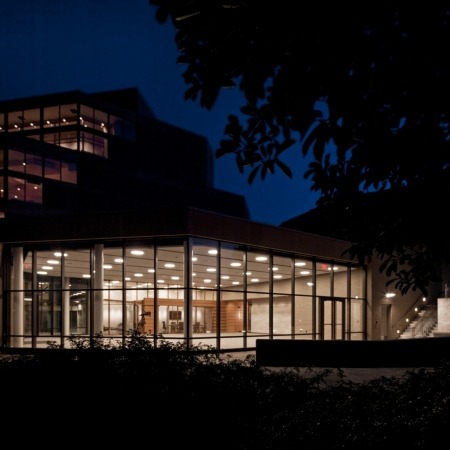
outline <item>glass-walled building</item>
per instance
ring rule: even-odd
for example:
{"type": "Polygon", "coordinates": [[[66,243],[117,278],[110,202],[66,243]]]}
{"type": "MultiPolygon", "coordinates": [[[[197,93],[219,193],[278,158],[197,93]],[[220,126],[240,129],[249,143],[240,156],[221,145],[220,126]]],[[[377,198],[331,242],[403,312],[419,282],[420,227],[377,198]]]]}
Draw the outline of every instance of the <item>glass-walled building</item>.
{"type": "Polygon", "coordinates": [[[204,344],[219,349],[254,348],[256,339],[364,340],[397,338],[424,303],[422,296],[414,292],[394,297],[395,289],[386,290],[386,279],[369,260],[359,263],[345,255],[350,244],[321,235],[316,221],[305,233],[286,222],[277,227],[252,222],[244,196],[214,188],[214,157],[206,138],[158,120],[137,90],[130,88],[91,94],[75,91],[0,102],[0,231],[1,269],[0,318],[1,348],[46,347],[49,342],[66,347],[71,336],[119,340],[133,332],[143,333],[157,345],[161,340],[182,341],[189,345],[204,344]]]}
{"type": "MultiPolygon", "coordinates": [[[[144,334],[157,345],[161,340],[182,341],[189,345],[203,344],[219,349],[255,348],[256,339],[275,338],[320,340],[327,339],[366,340],[366,270],[364,266],[328,255],[312,255],[305,251],[313,245],[319,248],[326,238],[307,236],[311,241],[304,246],[304,252],[268,247],[264,243],[277,228],[258,224],[259,231],[248,243],[240,241],[252,222],[190,210],[178,216],[179,223],[189,223],[195,231],[197,221],[203,224],[209,219],[217,238],[196,235],[188,230],[181,235],[141,237],[143,227],[139,227],[140,238],[136,238],[136,228],[130,233],[135,216],[118,224],[124,235],[118,239],[108,237],[112,230],[104,232],[104,238],[86,239],[99,217],[85,217],[92,224],[85,231],[79,230],[79,239],[64,239],[64,228],[70,217],[59,218],[59,236],[63,239],[4,243],[2,259],[4,269],[3,312],[3,347],[46,347],[50,343],[68,347],[70,336],[101,338],[113,343],[136,331],[144,334]],[[226,240],[231,223],[236,221],[240,231],[232,232],[238,241],[226,240]]],[[[40,232],[52,220],[41,218],[34,234],[44,237],[48,233],[40,232]]],[[[301,233],[284,230],[281,234],[299,238],[301,233]]],[[[148,215],[142,214],[143,224],[148,224],[148,215]]]]}

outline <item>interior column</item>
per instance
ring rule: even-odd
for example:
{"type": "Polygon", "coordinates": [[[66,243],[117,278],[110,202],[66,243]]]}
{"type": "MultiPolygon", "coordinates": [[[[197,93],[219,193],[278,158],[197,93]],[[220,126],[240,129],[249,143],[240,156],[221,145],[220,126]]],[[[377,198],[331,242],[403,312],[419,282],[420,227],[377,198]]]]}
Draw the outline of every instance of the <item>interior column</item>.
{"type": "Polygon", "coordinates": [[[103,332],[103,287],[104,279],[103,248],[103,244],[96,244],[94,248],[94,317],[94,327],[93,334],[96,335],[103,332]]]}
{"type": "Polygon", "coordinates": [[[13,347],[23,347],[24,340],[23,336],[24,330],[24,294],[23,289],[24,285],[23,272],[23,247],[15,247],[13,250],[13,264],[12,289],[13,291],[12,296],[11,315],[12,319],[11,323],[12,327],[11,331],[11,335],[20,335],[18,336],[13,336],[11,342],[13,347]]]}

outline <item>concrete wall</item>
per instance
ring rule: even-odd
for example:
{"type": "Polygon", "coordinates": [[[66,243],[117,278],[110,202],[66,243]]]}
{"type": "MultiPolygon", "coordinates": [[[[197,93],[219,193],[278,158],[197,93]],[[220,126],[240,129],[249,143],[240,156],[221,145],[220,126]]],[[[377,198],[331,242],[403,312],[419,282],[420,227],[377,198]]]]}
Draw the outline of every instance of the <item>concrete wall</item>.
{"type": "Polygon", "coordinates": [[[330,340],[316,341],[277,339],[270,340],[266,339],[256,339],[256,361],[258,365],[271,367],[326,367],[335,368],[358,367],[438,367],[441,363],[449,361],[450,349],[450,337],[403,339],[377,341],[358,341],[330,340]]]}

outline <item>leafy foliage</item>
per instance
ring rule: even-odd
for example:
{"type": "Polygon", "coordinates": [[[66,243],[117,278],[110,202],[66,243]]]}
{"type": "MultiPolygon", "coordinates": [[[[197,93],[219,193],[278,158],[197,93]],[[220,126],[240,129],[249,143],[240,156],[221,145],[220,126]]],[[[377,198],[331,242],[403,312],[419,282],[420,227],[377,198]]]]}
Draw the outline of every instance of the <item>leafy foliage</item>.
{"type": "Polygon", "coordinates": [[[186,444],[194,435],[201,449],[213,440],[223,446],[245,449],[294,449],[308,445],[313,448],[376,449],[381,445],[399,443],[410,448],[428,448],[445,438],[450,418],[450,368],[447,362],[436,368],[406,371],[402,377],[380,377],[365,383],[357,383],[347,380],[340,369],[290,368],[276,370],[257,366],[253,354],[239,360],[204,346],[187,347],[180,343],[163,342],[157,348],[143,335],[134,332],[124,342],[108,343],[99,336],[93,344],[90,339],[72,338],[72,349],[61,349],[54,345],[39,352],[10,356],[3,355],[0,359],[0,379],[15,395],[4,396],[3,405],[8,414],[3,416],[3,425],[15,424],[23,411],[27,411],[28,429],[42,430],[50,426],[59,430],[76,431],[77,439],[93,438],[109,444],[117,441],[120,429],[132,433],[139,442],[156,437],[170,446],[186,444]],[[112,425],[105,428],[99,423],[112,425]]]}
{"type": "Polygon", "coordinates": [[[442,218],[443,200],[449,192],[450,146],[450,60],[447,56],[447,46],[450,39],[450,2],[442,2],[427,9],[418,3],[378,2],[372,5],[310,2],[299,4],[289,1],[263,3],[257,0],[148,0],[156,9],[156,17],[162,24],[170,19],[176,30],[176,41],[180,54],[177,62],[187,65],[183,76],[187,87],[185,98],[209,109],[213,107],[222,88],[234,86],[242,91],[245,102],[239,114],[230,114],[216,157],[234,154],[239,171],[250,168],[248,179],[250,183],[259,175],[262,179],[279,169],[289,177],[293,174],[282,160],[285,150],[296,148],[304,154],[311,152],[315,156],[304,176],[311,181],[311,189],[320,193],[318,204],[330,222],[339,225],[342,237],[352,244],[349,252],[362,258],[376,254],[387,260],[382,269],[393,277],[391,281],[404,293],[411,289],[419,289],[426,295],[429,282],[441,280],[441,266],[450,263],[450,241],[444,227],[436,226],[442,218]],[[240,123],[239,116],[247,117],[246,124],[240,123]]]}

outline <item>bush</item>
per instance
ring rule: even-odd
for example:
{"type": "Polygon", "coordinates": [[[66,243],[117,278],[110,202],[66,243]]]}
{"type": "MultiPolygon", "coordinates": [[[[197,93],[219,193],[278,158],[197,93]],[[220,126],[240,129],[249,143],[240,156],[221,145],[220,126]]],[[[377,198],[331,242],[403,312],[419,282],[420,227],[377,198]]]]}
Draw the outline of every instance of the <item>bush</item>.
{"type": "MultiPolygon", "coordinates": [[[[217,437],[209,441],[210,445],[229,446],[241,449],[268,449],[321,448],[372,449],[386,443],[398,443],[411,448],[424,448],[438,443],[445,438],[450,416],[450,367],[447,363],[433,369],[408,372],[401,378],[381,377],[366,383],[356,383],[346,380],[340,370],[307,368],[273,370],[258,366],[252,354],[241,361],[206,346],[187,347],[180,343],[163,342],[156,348],[144,335],[132,334],[123,342],[105,344],[100,337],[94,341],[72,338],[72,349],[65,350],[53,345],[39,353],[0,359],[0,376],[3,384],[18,393],[6,405],[13,415],[26,405],[40,405],[39,413],[30,413],[35,421],[59,411],[70,423],[73,412],[68,399],[76,386],[77,400],[83,406],[78,414],[80,418],[96,414],[111,421],[119,420],[152,434],[169,433],[172,446],[176,442],[185,444],[195,429],[210,436],[213,430],[217,437]]],[[[102,431],[102,443],[109,433],[102,431]]]]}

